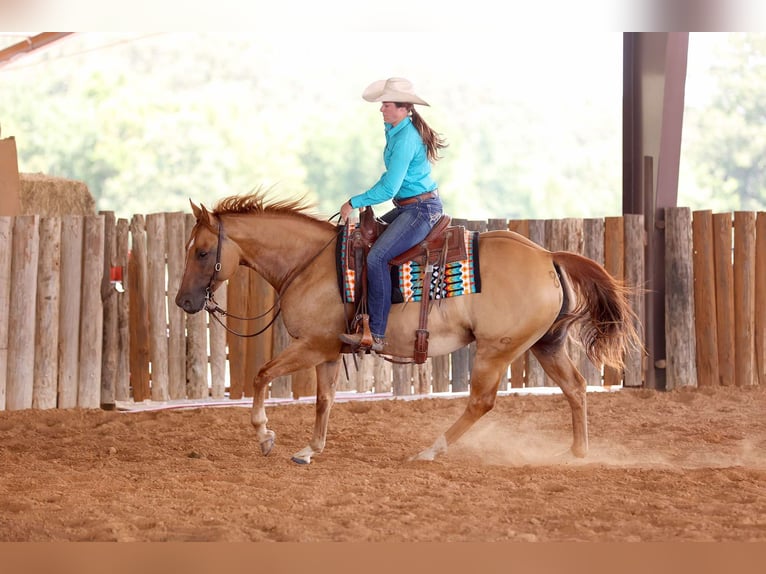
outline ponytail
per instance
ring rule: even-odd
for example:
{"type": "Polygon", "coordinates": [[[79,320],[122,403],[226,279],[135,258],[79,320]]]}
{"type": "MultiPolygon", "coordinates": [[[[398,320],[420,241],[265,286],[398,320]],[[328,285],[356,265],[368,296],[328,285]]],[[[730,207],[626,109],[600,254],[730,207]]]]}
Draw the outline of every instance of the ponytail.
{"type": "Polygon", "coordinates": [[[410,114],[412,123],[419,133],[426,147],[427,157],[430,162],[434,163],[442,157],[438,154],[440,150],[447,147],[448,145],[440,134],[434,131],[426,122],[411,103],[395,103],[400,107],[407,107],[410,114]]]}

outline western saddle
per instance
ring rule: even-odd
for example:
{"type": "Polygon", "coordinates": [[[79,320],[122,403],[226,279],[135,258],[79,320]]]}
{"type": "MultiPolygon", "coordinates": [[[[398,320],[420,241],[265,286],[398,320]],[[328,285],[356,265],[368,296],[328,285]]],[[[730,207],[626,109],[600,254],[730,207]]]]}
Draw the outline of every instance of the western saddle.
{"type": "MultiPolygon", "coordinates": [[[[451,226],[451,217],[445,214],[437,222],[424,240],[389,261],[390,266],[400,266],[408,262],[418,263],[422,268],[421,277],[421,304],[418,327],[415,334],[414,353],[414,363],[421,364],[426,361],[428,352],[428,337],[427,322],[432,300],[430,296],[431,278],[434,267],[438,267],[439,273],[438,283],[442,282],[446,264],[450,262],[466,260],[465,226],[451,226]]],[[[362,331],[362,338],[360,347],[369,349],[373,342],[367,311],[367,272],[366,261],[368,252],[376,240],[385,229],[388,224],[375,216],[372,207],[367,207],[361,210],[359,224],[349,237],[345,263],[349,269],[354,269],[356,274],[354,297],[355,305],[355,316],[351,326],[352,332],[362,331]]]]}

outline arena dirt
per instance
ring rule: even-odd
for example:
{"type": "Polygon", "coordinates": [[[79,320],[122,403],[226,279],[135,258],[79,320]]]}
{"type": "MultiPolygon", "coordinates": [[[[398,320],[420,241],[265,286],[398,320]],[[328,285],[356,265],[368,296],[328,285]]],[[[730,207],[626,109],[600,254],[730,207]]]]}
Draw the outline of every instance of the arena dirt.
{"type": "Polygon", "coordinates": [[[267,458],[260,454],[246,408],[228,407],[134,412],[66,410],[0,412],[0,541],[435,541],[766,541],[766,389],[758,387],[687,390],[664,393],[638,389],[589,394],[590,454],[580,461],[566,455],[571,439],[570,411],[562,395],[500,397],[495,408],[441,458],[433,462],[409,462],[409,457],[426,447],[462,412],[467,399],[391,400],[337,403],[332,410],[326,450],[305,467],[292,463],[289,456],[307,444],[313,423],[313,404],[296,404],[268,407],[269,425],[277,434],[277,444],[267,458]]]}

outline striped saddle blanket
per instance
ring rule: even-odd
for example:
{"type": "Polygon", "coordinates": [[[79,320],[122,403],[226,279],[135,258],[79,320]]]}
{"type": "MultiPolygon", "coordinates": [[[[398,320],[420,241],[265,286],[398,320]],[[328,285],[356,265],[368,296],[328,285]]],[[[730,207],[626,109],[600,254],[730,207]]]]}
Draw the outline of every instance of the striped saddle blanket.
{"type": "MultiPolygon", "coordinates": [[[[428,268],[418,262],[411,261],[400,265],[391,266],[392,290],[392,303],[400,303],[421,300],[424,283],[430,287],[429,299],[436,300],[481,292],[478,241],[480,233],[466,230],[464,235],[466,259],[445,263],[443,271],[438,265],[434,265],[430,277],[423,277],[428,268]]],[[[348,265],[347,247],[349,238],[357,226],[351,223],[342,234],[336,251],[340,292],[344,302],[354,303],[356,271],[348,265]]]]}

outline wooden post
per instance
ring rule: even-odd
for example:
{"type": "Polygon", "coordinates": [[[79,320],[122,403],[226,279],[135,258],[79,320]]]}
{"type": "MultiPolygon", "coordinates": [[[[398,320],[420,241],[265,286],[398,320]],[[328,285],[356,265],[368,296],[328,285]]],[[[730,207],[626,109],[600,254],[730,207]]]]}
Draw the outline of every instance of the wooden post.
{"type": "Polygon", "coordinates": [[[45,217],[40,220],[40,242],[37,281],[37,328],[35,338],[35,350],[32,407],[39,409],[49,409],[57,407],[58,367],[59,303],[60,283],[61,241],[61,219],[57,217],[45,217]]]}
{"type": "Polygon", "coordinates": [[[757,215],[756,226],[755,283],[755,293],[761,294],[755,301],[755,345],[757,377],[759,385],[766,385],[766,300],[763,295],[766,291],[766,212],[761,211],[757,215]]]}
{"type": "Polygon", "coordinates": [[[9,216],[0,216],[0,411],[5,410],[6,406],[7,373],[8,369],[8,347],[10,294],[11,290],[11,267],[13,219],[9,216]]]}
{"type": "Polygon", "coordinates": [[[80,347],[79,358],[80,362],[77,406],[83,408],[99,408],[101,403],[101,377],[103,334],[103,304],[101,296],[101,284],[103,276],[104,246],[104,216],[85,216],[84,221],[82,299],[80,325],[80,347]]]}
{"type": "Polygon", "coordinates": [[[755,279],[753,262],[755,258],[755,228],[756,216],[754,212],[737,211],[734,215],[734,300],[735,322],[735,377],[737,386],[747,386],[755,384],[755,345],[754,341],[755,329],[754,313],[755,309],[755,279]]]}
{"type": "Polygon", "coordinates": [[[449,355],[441,355],[436,357],[431,357],[432,365],[433,384],[432,384],[434,393],[440,393],[449,392],[449,355]]]}
{"type": "Polygon", "coordinates": [[[431,391],[431,382],[432,366],[431,359],[427,359],[425,363],[414,365],[413,372],[413,382],[414,394],[421,395],[428,395],[431,391]]]}
{"type": "MultiPolygon", "coordinates": [[[[291,338],[285,326],[281,314],[273,324],[273,340],[274,356],[276,356],[290,344],[291,338]]],[[[289,374],[284,376],[276,377],[271,383],[271,397],[285,398],[290,397],[292,393],[291,388],[291,378],[289,374]]]]}
{"type": "MultiPolygon", "coordinates": [[[[227,337],[229,352],[230,389],[229,394],[231,399],[239,399],[243,397],[247,377],[246,348],[246,339],[229,332],[227,337]]],[[[228,281],[227,305],[231,314],[246,318],[248,312],[247,297],[251,272],[248,268],[241,266],[228,281]]],[[[227,321],[228,327],[237,333],[245,333],[248,326],[247,322],[229,317],[227,321]]],[[[265,333],[264,337],[270,337],[272,333],[265,333]]]]}
{"type": "Polygon", "coordinates": [[[697,379],[698,386],[708,386],[717,385],[719,381],[718,362],[718,350],[715,299],[715,271],[712,223],[712,211],[694,211],[692,220],[693,240],[693,259],[695,326],[696,344],[697,379]]]}
{"type": "Polygon", "coordinates": [[[133,398],[135,402],[142,402],[150,397],[149,374],[149,335],[148,328],[149,316],[147,296],[147,284],[146,280],[147,264],[145,217],[137,213],[132,218],[130,226],[132,245],[128,266],[128,288],[130,317],[129,318],[129,331],[131,351],[130,356],[130,380],[133,391],[133,398]]]}
{"type": "Polygon", "coordinates": [[[697,376],[695,364],[694,313],[692,263],[691,214],[689,208],[665,208],[665,295],[666,325],[665,329],[667,358],[666,371],[666,390],[670,391],[685,386],[697,386],[697,376]]]}
{"type": "MultiPolygon", "coordinates": [[[[376,358],[374,362],[374,376],[375,386],[374,391],[377,393],[384,393],[391,392],[393,383],[392,379],[393,375],[391,362],[378,358],[376,358]]],[[[445,374],[446,384],[449,385],[448,375],[447,377],[445,374]]],[[[449,360],[447,356],[443,356],[442,358],[449,360]]]]}
{"type": "MultiPolygon", "coordinates": [[[[226,342],[227,332],[224,327],[227,323],[227,316],[220,317],[223,325],[216,320],[211,319],[208,321],[209,325],[210,355],[210,375],[211,379],[210,390],[211,397],[215,399],[224,398],[226,386],[226,342]]],[[[228,291],[225,287],[221,287],[216,294],[216,299],[219,305],[223,308],[227,308],[227,299],[228,291]]]]}
{"type": "Polygon", "coordinates": [[[118,293],[111,281],[112,270],[116,265],[116,220],[114,212],[99,212],[104,219],[104,257],[103,274],[101,284],[101,295],[103,307],[103,330],[102,353],[101,382],[101,407],[107,409],[114,408],[116,397],[116,381],[118,374],[119,337],[118,326],[118,293]]]}
{"type": "Polygon", "coordinates": [[[149,308],[149,316],[151,379],[151,398],[155,401],[165,401],[169,399],[168,351],[166,293],[166,267],[165,262],[166,234],[164,213],[154,213],[146,216],[147,244],[147,289],[149,308]]]}
{"type": "Polygon", "coordinates": [[[735,384],[735,348],[734,291],[733,264],[732,214],[727,212],[713,215],[713,230],[716,308],[716,314],[719,378],[720,384],[724,386],[731,386],[735,384]]]}
{"type": "Polygon", "coordinates": [[[184,271],[186,253],[185,248],[187,236],[185,232],[185,218],[183,213],[179,212],[165,213],[167,265],[167,306],[168,328],[168,395],[171,400],[186,398],[186,344],[185,327],[186,321],[185,312],[175,304],[175,298],[181,283],[184,271]]]}
{"type": "MultiPolygon", "coordinates": [[[[398,364],[393,364],[393,394],[396,396],[404,396],[412,394],[412,364],[398,364]]],[[[455,392],[454,387],[452,392],[455,392]]]]}
{"type": "MultiPolygon", "coordinates": [[[[604,266],[604,259],[605,229],[604,219],[600,218],[594,218],[583,220],[583,255],[604,266]]],[[[589,385],[598,386],[603,385],[602,376],[602,364],[596,365],[583,353],[583,357],[578,366],[578,368],[589,385]]]]}
{"type": "Polygon", "coordinates": [[[32,407],[34,373],[36,305],[32,303],[36,298],[39,246],[39,216],[17,216],[14,222],[13,237],[11,283],[13,287],[10,295],[9,328],[8,363],[8,372],[6,406],[8,410],[28,409],[32,407]]]}
{"type": "Polygon", "coordinates": [[[14,137],[0,139],[0,216],[15,216],[21,214],[20,185],[16,143],[14,137]]]}
{"type": "MultiPolygon", "coordinates": [[[[623,216],[624,222],[625,250],[625,279],[629,287],[635,290],[631,298],[631,307],[635,314],[634,327],[639,335],[641,342],[645,340],[644,336],[645,312],[645,261],[646,233],[644,225],[644,215],[627,214],[623,216]]],[[[633,348],[628,350],[625,360],[625,369],[623,383],[624,387],[640,387],[644,385],[646,369],[646,352],[644,348],[633,348]]]]}
{"type": "MultiPolygon", "coordinates": [[[[186,398],[193,399],[207,398],[209,394],[208,378],[207,373],[208,369],[207,338],[208,329],[207,324],[207,312],[202,311],[186,316],[186,331],[187,335],[186,346],[186,398]]],[[[197,221],[192,214],[185,214],[184,219],[185,233],[186,237],[190,237],[193,228],[197,221]]],[[[226,287],[222,286],[219,290],[226,287]]]]}
{"type": "Polygon", "coordinates": [[[115,379],[115,400],[126,401],[130,399],[130,320],[129,297],[125,289],[128,281],[129,233],[129,221],[123,217],[117,220],[115,266],[122,270],[122,280],[119,285],[122,291],[117,291],[113,296],[117,301],[117,316],[118,344],[117,371],[115,379]]]}
{"type": "MultiPolygon", "coordinates": [[[[624,280],[624,255],[625,251],[624,240],[624,222],[622,217],[606,217],[605,223],[604,267],[612,276],[621,281],[624,280]]],[[[621,384],[623,377],[623,371],[612,367],[604,366],[604,386],[611,386],[621,384]]]]}
{"type": "MultiPolygon", "coordinates": [[[[272,318],[276,312],[274,305],[276,300],[276,293],[270,284],[260,275],[252,270],[248,270],[249,278],[249,295],[247,301],[248,317],[261,317],[257,320],[243,324],[248,332],[255,332],[263,328],[272,318]]],[[[273,326],[260,335],[246,340],[246,352],[244,390],[245,396],[253,396],[253,382],[261,368],[274,357],[274,339],[273,326]]],[[[315,393],[315,387],[312,387],[316,374],[302,373],[299,377],[301,381],[305,381],[312,388],[307,389],[293,388],[292,391],[300,396],[304,396],[308,393],[315,393]]],[[[294,386],[294,377],[290,386],[294,386]]]]}
{"type": "Polygon", "coordinates": [[[359,369],[357,373],[355,390],[359,393],[366,393],[372,390],[374,383],[374,378],[373,365],[376,358],[371,354],[364,354],[361,358],[359,365],[359,369]]]}
{"type": "Polygon", "coordinates": [[[63,216],[61,222],[61,247],[60,300],[59,330],[58,407],[63,409],[76,407],[78,399],[79,363],[79,335],[81,308],[84,221],[82,216],[63,216]]]}

